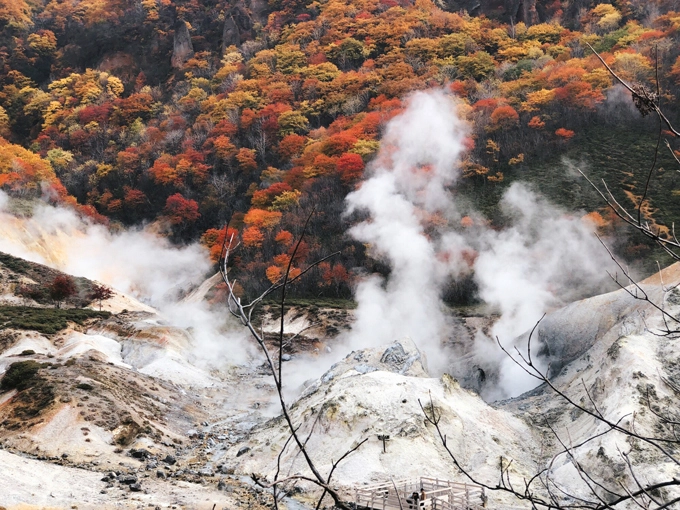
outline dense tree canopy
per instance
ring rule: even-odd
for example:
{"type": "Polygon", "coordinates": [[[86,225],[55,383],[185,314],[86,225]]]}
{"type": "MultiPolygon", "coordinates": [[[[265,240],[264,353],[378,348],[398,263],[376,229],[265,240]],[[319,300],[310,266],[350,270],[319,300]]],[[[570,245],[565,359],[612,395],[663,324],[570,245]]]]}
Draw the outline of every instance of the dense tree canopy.
{"type": "Polygon", "coordinates": [[[177,243],[201,238],[215,256],[224,238],[224,223],[243,241],[236,262],[247,290],[277,281],[288,262],[291,246],[313,206],[317,208],[304,249],[294,262],[295,268],[329,250],[342,250],[339,260],[319,268],[307,291],[347,295],[354,267],[374,269],[362,246],[346,239],[340,213],[344,196],[358,184],[379,147],[383,125],[401,110],[403,97],[413,90],[444,86],[460,98],[459,112],[471,125],[462,175],[470,187],[498,186],[509,172],[520,172],[550,148],[572,143],[595,115],[605,119],[612,112],[603,106],[614,83],[587,45],[592,45],[621,77],[653,89],[658,67],[666,103],[675,97],[680,81],[679,15],[670,1],[617,0],[607,3],[594,0],[533,2],[528,15],[503,11],[504,2],[485,1],[475,14],[446,11],[430,0],[375,0],[273,1],[265,11],[238,1],[201,3],[169,0],[133,2],[111,0],[28,3],[18,0],[0,0],[0,188],[12,194],[41,196],[49,189],[54,200],[74,206],[98,221],[131,224],[156,220],[177,243]]]}

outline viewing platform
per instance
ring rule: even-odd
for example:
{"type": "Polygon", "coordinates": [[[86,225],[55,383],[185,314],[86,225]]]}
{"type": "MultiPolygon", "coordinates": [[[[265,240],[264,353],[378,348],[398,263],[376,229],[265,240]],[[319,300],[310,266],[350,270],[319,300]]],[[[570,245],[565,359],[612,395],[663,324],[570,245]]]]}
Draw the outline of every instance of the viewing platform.
{"type": "Polygon", "coordinates": [[[459,483],[437,478],[421,477],[414,479],[401,480],[356,488],[354,504],[357,509],[396,510],[412,510],[417,509],[440,510],[478,510],[485,507],[486,499],[484,488],[480,486],[468,483],[459,483]]]}

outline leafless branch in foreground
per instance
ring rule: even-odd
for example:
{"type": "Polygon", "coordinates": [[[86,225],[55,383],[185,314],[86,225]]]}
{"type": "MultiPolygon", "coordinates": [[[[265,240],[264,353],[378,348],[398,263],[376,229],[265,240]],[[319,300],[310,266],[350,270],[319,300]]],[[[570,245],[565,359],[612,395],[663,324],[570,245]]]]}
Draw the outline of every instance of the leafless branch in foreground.
{"type": "Polygon", "coordinates": [[[608,434],[617,433],[627,444],[637,442],[646,444],[661,454],[662,458],[680,467],[680,459],[676,453],[680,448],[680,441],[674,427],[680,423],[674,413],[658,411],[647,392],[647,404],[651,412],[660,419],[666,433],[662,435],[646,435],[636,430],[634,416],[624,415],[615,420],[606,417],[583,381],[580,382],[584,388],[587,402],[583,403],[570,396],[547,377],[547,373],[538,368],[531,354],[532,339],[541,321],[539,320],[529,335],[525,355],[518,350],[513,356],[499,341],[499,346],[508,357],[527,373],[541,381],[546,388],[565,402],[569,407],[589,416],[599,423],[605,426],[605,430],[589,437],[577,444],[563,439],[548,421],[544,424],[560,445],[560,449],[547,463],[545,468],[539,470],[529,478],[511,477],[512,460],[501,457],[499,461],[499,480],[495,485],[482,481],[466,468],[449,446],[441,422],[441,415],[437,410],[431,395],[429,403],[425,405],[419,400],[419,404],[427,422],[432,425],[453,463],[470,481],[489,490],[511,495],[529,504],[535,510],[614,510],[632,505],[649,510],[661,510],[672,507],[679,499],[664,496],[663,489],[680,488],[680,477],[674,476],[662,481],[650,482],[643,480],[635,468],[629,453],[619,450],[619,454],[627,467],[633,482],[632,486],[619,481],[618,487],[608,486],[577,459],[577,451],[592,441],[608,434]],[[585,496],[571,493],[554,477],[553,467],[557,459],[565,454],[589,493],[585,496]]]}
{"type": "Polygon", "coordinates": [[[252,478],[259,486],[272,489],[274,497],[274,507],[278,508],[279,487],[289,482],[303,480],[311,483],[322,489],[322,494],[317,504],[317,510],[326,496],[331,498],[336,508],[344,510],[350,510],[349,506],[343,501],[336,489],[330,485],[332,476],[340,463],[364,444],[368,439],[362,440],[345,452],[338,460],[334,461],[327,476],[321,474],[307,447],[308,436],[304,441],[299,434],[300,425],[295,425],[284,397],[282,369],[284,343],[285,345],[284,324],[287,291],[289,285],[300,278],[320,263],[337,254],[337,252],[318,260],[291,278],[292,265],[314,211],[313,210],[306,220],[300,236],[295,246],[284,274],[281,279],[272,285],[259,296],[248,303],[243,303],[235,293],[235,281],[230,279],[228,267],[230,255],[236,247],[233,236],[224,239],[220,260],[220,273],[228,291],[227,303],[228,311],[247,328],[264,355],[266,364],[274,381],[281,411],[290,433],[290,437],[277,457],[277,468],[273,482],[268,482],[253,474],[252,478]],[[252,322],[252,315],[257,306],[268,296],[280,290],[280,324],[278,338],[278,355],[274,358],[266,344],[263,333],[257,331],[252,322]],[[281,468],[281,457],[291,440],[295,443],[313,476],[295,475],[279,479],[281,468]]]}

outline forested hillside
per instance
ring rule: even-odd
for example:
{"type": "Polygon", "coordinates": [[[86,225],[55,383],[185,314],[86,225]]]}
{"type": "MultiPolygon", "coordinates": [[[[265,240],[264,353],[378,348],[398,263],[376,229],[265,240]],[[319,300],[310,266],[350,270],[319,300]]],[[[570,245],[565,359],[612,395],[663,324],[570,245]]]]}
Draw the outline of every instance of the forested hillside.
{"type": "MultiPolygon", "coordinates": [[[[348,297],[352,278],[359,270],[386,271],[367,255],[366,247],[343,236],[349,219],[342,219],[344,197],[357,185],[379,148],[383,124],[402,110],[404,98],[413,90],[443,87],[460,98],[459,112],[470,124],[459,192],[495,223],[494,202],[509,181],[528,178],[565,207],[584,208],[603,230],[621,228],[597,201],[575,192],[559,155],[590,156],[589,165],[597,177],[608,175],[629,205],[639,201],[656,140],[656,123],[642,117],[589,48],[589,43],[622,78],[654,91],[658,74],[662,103],[673,117],[680,78],[680,6],[675,0],[507,0],[503,1],[359,0],[235,0],[229,1],[119,0],[0,0],[0,188],[14,197],[45,197],[113,227],[155,222],[157,229],[178,243],[201,240],[217,258],[227,223],[242,242],[234,261],[244,290],[253,292],[277,280],[289,262],[295,237],[314,208],[308,235],[295,255],[294,268],[335,250],[342,252],[297,287],[302,294],[348,297]]],[[[672,201],[650,203],[643,209],[651,221],[673,206],[672,201]]],[[[432,217],[431,226],[456,220],[463,229],[474,220],[432,217]]],[[[635,257],[650,247],[635,242],[623,256],[635,257]]],[[[654,179],[653,189],[672,191],[671,181],[654,179]]],[[[672,156],[664,147],[659,167],[671,168],[672,156]]]]}

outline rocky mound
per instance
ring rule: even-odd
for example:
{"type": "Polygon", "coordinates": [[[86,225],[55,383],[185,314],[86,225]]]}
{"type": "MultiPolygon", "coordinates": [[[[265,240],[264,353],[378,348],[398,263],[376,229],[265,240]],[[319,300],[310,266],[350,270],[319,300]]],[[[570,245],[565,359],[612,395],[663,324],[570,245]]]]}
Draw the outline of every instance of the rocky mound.
{"type": "MultiPolygon", "coordinates": [[[[496,485],[500,458],[513,461],[510,476],[521,486],[523,478],[547,467],[547,475],[564,491],[580,497],[593,497],[590,489],[574,467],[574,458],[605,488],[595,488],[599,496],[611,501],[614,493],[626,493],[622,486],[636,488],[635,477],[647,484],[672,479],[676,464],[658,448],[616,431],[543,385],[515,399],[490,405],[446,375],[439,379],[429,377],[423,356],[410,340],[401,340],[383,348],[353,352],[316,381],[310,382],[300,398],[291,407],[291,414],[303,437],[311,436],[306,447],[322,473],[327,473],[335,459],[363,439],[369,440],[341,464],[334,476],[336,483],[350,492],[354,485],[420,476],[461,479],[431,425],[427,424],[419,400],[427,407],[431,397],[450,447],[466,469],[478,479],[496,485]],[[572,458],[564,453],[564,445],[575,445],[572,458]],[[390,436],[385,446],[379,437],[390,436]],[[631,460],[632,472],[623,453],[631,460]]],[[[670,317],[680,317],[680,266],[676,265],[641,283],[642,290],[669,314],[665,320],[654,306],[622,290],[571,304],[545,318],[534,341],[534,357],[538,351],[554,364],[549,370],[553,385],[574,403],[642,435],[673,438],[673,426],[680,403],[680,347],[677,334],[667,335],[663,330],[680,324],[670,317]]],[[[257,428],[248,439],[226,453],[242,474],[258,473],[271,480],[276,470],[276,457],[290,436],[283,419],[274,419],[257,428]]],[[[309,471],[298,449],[289,444],[281,457],[281,476],[309,471]]],[[[489,505],[517,504],[493,493],[489,505]]],[[[666,501],[680,495],[668,490],[666,501]]]]}
{"type": "Polygon", "coordinates": [[[118,292],[93,309],[73,307],[73,302],[60,309],[16,295],[19,287],[29,282],[39,286],[63,273],[14,257],[0,257],[0,463],[4,466],[0,484],[0,506],[33,505],[55,508],[102,508],[150,504],[194,508],[261,508],[270,503],[269,496],[230,475],[234,470],[211,461],[215,452],[225,451],[242,438],[254,424],[264,420],[247,388],[258,386],[257,399],[267,401],[269,388],[257,367],[225,367],[222,372],[210,372],[195,362],[192,332],[172,325],[158,311],[118,292]],[[242,387],[239,401],[228,388],[242,387]]]}
{"type": "MultiPolygon", "coordinates": [[[[412,340],[403,339],[384,347],[353,352],[309,386],[291,408],[294,423],[301,425],[300,434],[304,437],[311,433],[307,447],[321,471],[327,474],[334,460],[359,441],[369,439],[360,449],[345,460],[335,472],[334,481],[350,492],[353,484],[419,476],[454,478],[459,476],[441,443],[435,436],[433,427],[426,423],[421,406],[429,406],[431,398],[436,412],[442,416],[442,426],[449,435],[450,446],[457,452],[463,452],[461,460],[471,469],[494,477],[500,456],[509,456],[520,460],[516,469],[521,473],[525,473],[537,452],[532,447],[539,443],[526,423],[505,411],[493,409],[476,394],[463,388],[449,375],[439,379],[429,377],[424,357],[412,340]],[[385,446],[379,436],[390,436],[385,446]]],[[[234,448],[227,453],[239,473],[259,473],[271,479],[276,469],[276,456],[290,435],[282,419],[277,417],[263,425],[239,448],[234,448]]],[[[308,472],[306,465],[296,448],[289,446],[282,457],[282,475],[308,472]]]]}

